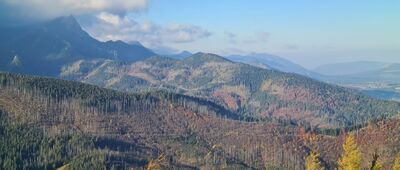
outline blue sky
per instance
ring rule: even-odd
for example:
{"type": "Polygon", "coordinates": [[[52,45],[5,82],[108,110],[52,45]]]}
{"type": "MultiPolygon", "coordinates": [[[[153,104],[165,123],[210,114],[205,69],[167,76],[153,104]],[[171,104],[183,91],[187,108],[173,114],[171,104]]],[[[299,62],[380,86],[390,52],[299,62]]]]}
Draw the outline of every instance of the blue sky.
{"type": "Polygon", "coordinates": [[[139,41],[146,46],[162,52],[177,52],[182,50],[210,52],[223,55],[255,53],[270,53],[289,59],[311,69],[321,64],[362,60],[393,62],[400,62],[400,1],[394,0],[333,0],[329,1],[303,0],[290,1],[286,0],[112,0],[84,0],[80,1],[58,0],[43,0],[39,1],[27,0],[22,1],[6,0],[0,0],[1,10],[0,16],[20,16],[20,18],[33,18],[49,19],[59,16],[73,14],[89,33],[100,40],[110,40],[139,41]],[[7,14],[7,10],[13,12],[7,14]]]}
{"type": "Polygon", "coordinates": [[[251,1],[229,0],[205,0],[199,1],[177,0],[155,0],[150,2],[148,11],[143,14],[138,14],[130,16],[142,20],[151,20],[157,23],[165,24],[174,22],[179,23],[194,24],[212,32],[213,36],[190,43],[180,44],[175,44],[174,47],[194,51],[208,51],[216,53],[234,53],[239,51],[248,52],[273,53],[288,58],[308,67],[312,67],[321,63],[361,60],[370,60],[400,62],[400,1],[350,1],[346,0],[324,1],[309,0],[305,1],[279,1],[255,0],[251,1]],[[260,32],[268,33],[267,41],[255,41],[251,43],[245,43],[249,40],[255,40],[260,32]],[[227,37],[226,32],[234,34],[236,43],[230,43],[227,37]]]}

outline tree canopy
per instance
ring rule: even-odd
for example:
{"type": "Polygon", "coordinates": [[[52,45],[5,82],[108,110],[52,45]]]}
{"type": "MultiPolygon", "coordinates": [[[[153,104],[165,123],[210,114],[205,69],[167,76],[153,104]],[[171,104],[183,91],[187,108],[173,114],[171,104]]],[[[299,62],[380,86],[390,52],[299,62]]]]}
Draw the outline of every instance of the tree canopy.
{"type": "Polygon", "coordinates": [[[339,167],[339,170],[360,170],[361,168],[361,152],[358,147],[355,140],[354,135],[351,135],[351,134],[347,136],[344,143],[343,144],[343,148],[341,157],[338,163],[339,167]]]}

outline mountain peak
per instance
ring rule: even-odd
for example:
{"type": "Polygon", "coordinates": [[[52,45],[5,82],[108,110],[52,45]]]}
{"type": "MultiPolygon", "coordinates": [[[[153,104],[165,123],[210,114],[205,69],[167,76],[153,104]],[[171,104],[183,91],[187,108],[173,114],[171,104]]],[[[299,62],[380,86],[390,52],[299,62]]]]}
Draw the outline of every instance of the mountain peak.
{"type": "Polygon", "coordinates": [[[231,62],[231,61],[223,57],[219,56],[215,54],[209,53],[198,52],[198,53],[191,55],[191,56],[184,59],[182,61],[188,64],[192,65],[196,67],[202,65],[206,63],[213,62],[231,62]]]}
{"type": "Polygon", "coordinates": [[[188,51],[185,50],[179,53],[177,54],[182,55],[192,55],[192,53],[188,51]]]}
{"type": "Polygon", "coordinates": [[[178,53],[169,55],[167,55],[168,57],[181,60],[191,56],[194,55],[190,52],[185,50],[178,53]]]}
{"type": "Polygon", "coordinates": [[[230,60],[236,62],[240,62],[252,65],[258,67],[266,69],[271,69],[289,73],[294,73],[302,75],[309,77],[319,78],[319,75],[313,72],[308,70],[297,64],[290,61],[290,60],[277,56],[265,53],[251,53],[245,56],[241,55],[233,55],[226,57],[230,60]]]}
{"type": "Polygon", "coordinates": [[[83,31],[80,25],[77,21],[75,17],[72,15],[68,15],[70,16],[64,16],[56,18],[50,21],[47,25],[47,26],[54,27],[58,29],[65,29],[79,31],[83,31]]]}
{"type": "Polygon", "coordinates": [[[229,61],[229,60],[216,54],[210,53],[196,52],[198,53],[196,53],[189,57],[184,60],[192,60],[205,61],[203,62],[208,61],[219,61],[217,62],[225,61],[229,61]]]}
{"type": "Polygon", "coordinates": [[[129,41],[128,44],[133,45],[145,47],[138,41],[129,41]]]}

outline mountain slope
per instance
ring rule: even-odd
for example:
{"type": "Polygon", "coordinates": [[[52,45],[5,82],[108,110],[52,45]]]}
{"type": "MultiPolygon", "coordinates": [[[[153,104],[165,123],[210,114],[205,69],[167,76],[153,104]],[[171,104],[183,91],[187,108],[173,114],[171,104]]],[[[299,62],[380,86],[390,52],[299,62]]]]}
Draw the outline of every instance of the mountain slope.
{"type": "MultiPolygon", "coordinates": [[[[331,136],[319,135],[310,129],[297,126],[253,121],[247,122],[225,118],[208,103],[200,104],[202,100],[163,92],[131,93],[123,93],[75,82],[53,79],[0,73],[0,152],[0,158],[8,163],[0,161],[0,167],[10,167],[9,160],[17,159],[24,163],[14,165],[20,167],[52,169],[62,166],[69,168],[84,169],[103,168],[130,169],[158,168],[165,169],[292,169],[297,170],[304,169],[305,158],[311,150],[321,152],[321,161],[327,169],[337,168],[336,162],[339,158],[343,136],[331,136]],[[41,161],[41,156],[54,158],[41,161]],[[13,157],[3,153],[16,153],[13,157]],[[40,153],[40,157],[35,157],[32,153],[40,153]],[[40,146],[41,149],[30,149],[40,146]],[[25,147],[18,147],[21,143],[25,147]],[[24,153],[21,157],[18,153],[24,153]]],[[[368,168],[373,154],[378,153],[384,169],[389,169],[396,154],[400,151],[399,140],[400,125],[397,119],[371,122],[354,134],[363,156],[362,168],[368,168]]]]}
{"type": "Polygon", "coordinates": [[[101,42],[93,38],[83,30],[73,16],[61,17],[45,23],[27,26],[11,27],[4,27],[0,28],[0,35],[2,38],[0,41],[0,56],[2,56],[0,63],[0,70],[37,75],[41,75],[54,76],[59,74],[62,66],[80,59],[107,58],[129,62],[137,61],[155,55],[152,51],[138,44],[128,44],[118,41],[101,42]],[[19,61],[19,65],[15,65],[14,60],[17,55],[19,61]]]}
{"type": "MultiPolygon", "coordinates": [[[[150,158],[156,159],[163,154],[167,159],[165,167],[174,168],[195,169],[196,166],[220,166],[205,162],[208,158],[206,157],[212,146],[200,133],[207,133],[207,129],[215,127],[209,125],[208,119],[221,120],[221,117],[233,118],[230,112],[210,102],[192,97],[158,91],[135,94],[118,92],[80,83],[53,79],[17,75],[5,73],[0,73],[0,112],[3,120],[11,124],[18,124],[35,129],[44,129],[46,137],[51,138],[67,134],[79,134],[94,139],[94,146],[86,149],[91,149],[90,152],[99,152],[107,158],[105,167],[111,168],[110,164],[114,166],[122,166],[145,167],[150,162],[150,158]],[[196,155],[192,155],[193,159],[199,157],[199,162],[188,162],[183,154],[188,154],[187,150],[196,151],[196,155]],[[200,144],[186,143],[188,137],[195,141],[199,140],[200,144]],[[168,161],[172,156],[177,157],[173,162],[168,161]],[[185,160],[178,160],[181,156],[185,160]]],[[[249,167],[238,161],[223,166],[232,167],[249,167]]],[[[68,165],[74,156],[73,154],[61,161],[68,165]]],[[[219,159],[231,159],[229,155],[220,153],[219,159]]],[[[67,147],[65,152],[70,152],[67,147]]]]}
{"type": "MultiPolygon", "coordinates": [[[[287,136],[296,132],[296,128],[280,126],[275,124],[260,124],[256,126],[252,123],[243,122],[223,118],[221,110],[214,112],[213,106],[208,103],[201,103],[202,100],[163,92],[153,92],[137,94],[118,92],[84,84],[60,80],[0,73],[0,108],[2,119],[14,124],[18,123],[33,128],[43,129],[48,137],[67,134],[80,134],[93,140],[93,145],[84,147],[86,154],[94,152],[105,156],[96,165],[123,169],[134,168],[158,167],[169,169],[261,169],[267,167],[287,168],[292,167],[304,167],[302,157],[308,152],[301,143],[299,137],[287,136]],[[278,161],[279,156],[296,161],[290,162],[278,161]],[[266,141],[264,136],[277,136],[266,141]],[[267,154],[274,148],[275,155],[267,154]],[[282,143],[287,145],[277,149],[282,143]],[[249,137],[254,139],[249,143],[249,137]]],[[[76,158],[73,154],[59,162],[67,166],[76,166],[76,158]]],[[[92,162],[86,162],[82,165],[93,166],[92,162]]],[[[71,152],[66,147],[62,152],[71,152]]]]}
{"type": "Polygon", "coordinates": [[[76,80],[115,89],[129,91],[140,91],[152,89],[164,89],[212,100],[230,110],[246,117],[261,119],[277,119],[292,120],[298,123],[304,123],[322,127],[342,127],[356,125],[378,117],[394,115],[400,110],[400,103],[376,100],[358,93],[357,91],[323,83],[303,76],[255,67],[246,64],[236,63],[219,56],[212,54],[198,53],[183,60],[179,60],[163,57],[154,57],[131,64],[126,64],[109,60],[96,65],[89,61],[84,61],[79,65],[71,65],[65,68],[68,72],[62,73],[63,78],[76,80]]]}
{"type": "Polygon", "coordinates": [[[319,76],[318,74],[310,71],[306,69],[301,66],[283,58],[276,56],[268,54],[258,54],[254,53],[245,56],[239,55],[235,55],[227,56],[226,58],[233,61],[238,62],[240,62],[266,69],[273,69],[289,73],[295,73],[306,76],[315,78],[319,76]]]}

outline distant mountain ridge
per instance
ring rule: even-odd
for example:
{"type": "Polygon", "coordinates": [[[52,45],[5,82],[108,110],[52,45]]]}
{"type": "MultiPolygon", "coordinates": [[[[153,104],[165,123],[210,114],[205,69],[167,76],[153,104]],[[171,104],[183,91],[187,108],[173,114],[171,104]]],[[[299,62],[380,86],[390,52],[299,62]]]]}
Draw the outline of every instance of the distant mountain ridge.
{"type": "Polygon", "coordinates": [[[236,62],[240,62],[267,69],[273,69],[289,73],[294,73],[309,77],[316,78],[320,76],[317,73],[310,71],[301,66],[281,57],[273,55],[268,54],[254,53],[250,53],[252,54],[244,55],[232,55],[225,57],[231,60],[236,62]]]}
{"type": "Polygon", "coordinates": [[[113,41],[101,42],[93,38],[87,33],[82,28],[73,16],[57,18],[48,22],[34,25],[14,27],[0,27],[0,35],[2,38],[0,41],[0,56],[2,56],[0,63],[0,70],[5,71],[11,71],[21,73],[38,75],[55,76],[59,74],[63,65],[74,62],[80,59],[85,59],[104,58],[128,62],[132,62],[156,55],[155,53],[139,44],[128,44],[121,41],[113,41]],[[11,64],[17,55],[21,66],[17,67],[11,64]]]}
{"type": "Polygon", "coordinates": [[[308,123],[314,126],[327,127],[341,127],[359,124],[374,117],[389,116],[397,113],[400,108],[399,103],[376,100],[365,96],[354,90],[324,83],[297,74],[285,73],[274,70],[264,69],[246,64],[233,62],[223,57],[214,54],[204,53],[197,53],[182,60],[165,57],[153,57],[130,64],[123,63],[110,60],[93,62],[94,61],[83,61],[65,67],[66,72],[62,74],[62,78],[81,81],[103,87],[126,91],[139,91],[155,89],[164,89],[179,93],[209,99],[236,113],[249,118],[271,119],[282,119],[308,123]]]}
{"type": "MultiPolygon", "coordinates": [[[[233,55],[223,56],[231,61],[243,63],[247,64],[266,69],[271,69],[289,73],[294,73],[314,78],[320,78],[318,77],[322,76],[315,72],[307,70],[301,66],[281,57],[269,54],[259,53],[251,53],[247,55],[233,55]]],[[[169,55],[165,55],[165,56],[176,59],[180,59],[181,60],[191,56],[193,54],[187,51],[182,51],[182,52],[175,54],[169,55]]]]}
{"type": "Polygon", "coordinates": [[[188,57],[194,54],[190,53],[192,52],[186,51],[182,51],[182,52],[175,54],[165,55],[165,56],[176,59],[183,59],[188,57]]]}

